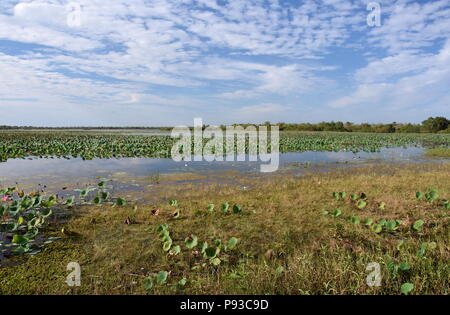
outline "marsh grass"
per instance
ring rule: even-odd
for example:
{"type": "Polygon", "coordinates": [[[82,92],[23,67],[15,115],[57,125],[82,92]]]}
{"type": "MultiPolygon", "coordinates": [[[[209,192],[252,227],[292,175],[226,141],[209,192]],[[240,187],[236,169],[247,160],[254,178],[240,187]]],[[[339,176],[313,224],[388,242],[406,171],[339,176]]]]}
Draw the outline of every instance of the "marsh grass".
{"type": "Polygon", "coordinates": [[[433,188],[438,190],[442,198],[450,198],[450,163],[402,165],[380,164],[319,174],[311,173],[305,176],[274,177],[264,181],[254,182],[249,189],[243,190],[240,185],[215,185],[196,183],[166,186],[160,198],[165,202],[141,205],[135,210],[131,205],[123,207],[92,206],[76,209],[74,218],[68,223],[49,226],[47,233],[61,236],[60,230],[63,226],[68,232],[62,241],[52,244],[41,253],[31,258],[19,257],[12,260],[20,265],[0,268],[0,294],[270,294],[400,294],[400,286],[407,281],[415,285],[412,294],[449,294],[449,212],[437,201],[432,203],[415,199],[415,193],[433,188]],[[211,243],[216,239],[227,240],[233,236],[239,239],[237,247],[220,266],[207,265],[193,270],[203,260],[182,245],[182,253],[172,257],[162,250],[156,227],[163,222],[168,224],[174,243],[181,244],[187,236],[194,234],[201,240],[211,243]],[[345,219],[350,215],[374,219],[398,219],[405,223],[405,228],[399,233],[382,232],[378,234],[361,224],[356,225],[345,219]],[[188,281],[183,288],[169,285],[156,286],[148,293],[144,288],[144,281],[149,276],[154,276],[161,270],[169,271],[168,284],[173,284],[184,278],[188,281]],[[64,281],[67,275],[66,266],[71,261],[79,262],[82,269],[81,287],[69,288],[64,281]],[[379,262],[383,276],[381,287],[368,287],[366,265],[371,262],[379,262]],[[391,260],[406,262],[411,266],[410,271],[394,275],[386,267],[391,260]],[[368,206],[361,210],[354,206],[347,196],[352,193],[366,193],[368,206]],[[220,205],[225,202],[240,205],[243,210],[241,214],[221,213],[220,205]],[[425,258],[418,258],[417,253],[422,243],[436,241],[437,248],[427,253],[425,258]],[[423,232],[412,232],[407,225],[419,219],[425,220],[423,232]],[[331,194],[337,191],[347,191],[346,200],[335,200],[331,194]],[[338,208],[344,213],[338,218],[323,214],[324,209],[330,212],[338,208]],[[182,213],[177,220],[171,217],[175,208],[182,213]],[[210,212],[205,209],[210,204],[216,204],[215,210],[210,212]],[[170,206],[168,200],[177,199],[177,207],[170,206]],[[151,215],[154,209],[159,209],[159,216],[151,215]],[[125,218],[130,218],[133,224],[124,224],[125,218]],[[405,241],[399,251],[397,246],[400,240],[405,241]],[[383,210],[378,205],[382,202],[387,203],[383,210]]]}
{"type": "Polygon", "coordinates": [[[434,148],[426,151],[426,155],[428,156],[439,157],[450,158],[450,148],[434,148]]]}

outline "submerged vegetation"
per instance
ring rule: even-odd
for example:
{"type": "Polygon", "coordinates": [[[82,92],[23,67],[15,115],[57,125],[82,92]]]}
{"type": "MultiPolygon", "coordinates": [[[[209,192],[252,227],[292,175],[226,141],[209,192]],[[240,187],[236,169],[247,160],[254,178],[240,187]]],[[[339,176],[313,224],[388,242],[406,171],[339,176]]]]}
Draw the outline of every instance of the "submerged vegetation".
{"type": "MultiPolygon", "coordinates": [[[[38,133],[26,132],[13,132],[0,132],[0,161],[5,161],[12,158],[41,157],[73,158],[80,157],[84,159],[103,158],[144,157],[169,158],[172,147],[176,140],[168,136],[115,135],[85,134],[65,132],[42,132],[38,133]]],[[[326,151],[363,151],[372,152],[377,151],[384,147],[415,146],[421,146],[429,148],[450,146],[450,134],[379,134],[357,133],[282,133],[280,139],[280,152],[326,151]]]]}
{"type": "MultiPolygon", "coordinates": [[[[106,183],[80,191],[62,203],[72,207],[73,219],[62,222],[52,219],[55,213],[51,214],[39,230],[46,237],[51,236],[56,239],[34,256],[18,253],[7,260],[9,267],[0,267],[0,294],[24,293],[31,294],[77,293],[90,294],[365,294],[449,294],[449,233],[450,163],[433,163],[412,165],[377,165],[298,177],[292,176],[274,177],[266,181],[254,182],[252,187],[243,190],[237,185],[213,185],[195,183],[166,187],[159,203],[137,205],[109,195],[106,183]],[[80,287],[68,287],[65,281],[68,274],[66,267],[71,261],[81,264],[82,275],[80,287]],[[373,263],[380,264],[381,286],[368,286],[367,281],[370,272],[368,268],[373,263]]],[[[20,197],[13,188],[1,191],[4,197],[3,220],[16,220],[17,214],[9,216],[15,200],[29,200],[26,194],[20,197]]],[[[48,206],[49,197],[42,196],[41,206],[48,206]]]]}

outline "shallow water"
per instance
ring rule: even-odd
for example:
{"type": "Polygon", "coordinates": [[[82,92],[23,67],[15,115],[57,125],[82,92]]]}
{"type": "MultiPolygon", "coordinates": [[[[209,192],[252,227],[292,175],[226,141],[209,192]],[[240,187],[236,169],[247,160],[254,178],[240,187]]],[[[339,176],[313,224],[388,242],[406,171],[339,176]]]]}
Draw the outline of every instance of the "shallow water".
{"type": "MultiPolygon", "coordinates": [[[[35,185],[40,184],[50,185],[51,183],[79,185],[102,178],[108,178],[120,181],[121,178],[144,177],[152,178],[160,174],[183,173],[197,173],[205,171],[212,171],[235,170],[246,173],[260,173],[260,164],[267,164],[260,161],[250,162],[247,157],[246,161],[238,162],[234,161],[212,162],[203,161],[199,162],[176,162],[170,159],[140,158],[106,159],[83,160],[79,158],[73,159],[41,159],[37,158],[29,159],[12,159],[0,164],[0,186],[22,184],[35,185]]],[[[284,153],[280,155],[280,170],[298,169],[313,166],[325,169],[331,165],[342,164],[362,164],[375,161],[384,161],[398,163],[418,162],[428,160],[423,154],[425,149],[417,147],[409,147],[407,148],[385,148],[378,152],[371,153],[365,152],[354,153],[350,152],[314,152],[284,153]]]]}

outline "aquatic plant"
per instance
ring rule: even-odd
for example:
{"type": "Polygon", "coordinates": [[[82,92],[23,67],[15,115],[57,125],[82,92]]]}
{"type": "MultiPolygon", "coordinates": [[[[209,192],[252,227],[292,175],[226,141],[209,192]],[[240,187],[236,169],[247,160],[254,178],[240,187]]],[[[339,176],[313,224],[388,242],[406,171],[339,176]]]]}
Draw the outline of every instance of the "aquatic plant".
{"type": "MultiPolygon", "coordinates": [[[[171,158],[171,150],[176,140],[168,136],[140,135],[123,135],[89,134],[62,132],[1,132],[0,137],[0,161],[6,161],[13,158],[37,157],[44,158],[54,157],[59,158],[81,158],[85,160],[90,160],[96,158],[114,158],[137,157],[171,158]]],[[[391,134],[347,133],[343,134],[335,133],[297,133],[295,134],[281,134],[280,141],[280,152],[329,151],[376,152],[385,147],[421,146],[426,147],[450,147],[450,135],[446,134],[391,134]]],[[[224,151],[226,155],[226,146],[224,151]]]]}
{"type": "Polygon", "coordinates": [[[407,295],[414,289],[414,284],[408,283],[404,283],[401,287],[401,293],[407,295]]]}

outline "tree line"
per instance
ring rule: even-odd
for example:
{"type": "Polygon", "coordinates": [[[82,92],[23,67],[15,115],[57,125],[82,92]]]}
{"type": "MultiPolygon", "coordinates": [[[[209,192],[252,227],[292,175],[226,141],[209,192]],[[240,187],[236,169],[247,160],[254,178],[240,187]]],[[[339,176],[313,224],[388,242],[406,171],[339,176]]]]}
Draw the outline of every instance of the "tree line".
{"type": "Polygon", "coordinates": [[[431,117],[421,123],[422,124],[402,123],[374,124],[365,123],[359,124],[354,124],[350,122],[342,123],[344,122],[323,122],[315,124],[307,123],[296,124],[278,123],[280,130],[287,131],[325,131],[348,132],[358,132],[381,133],[450,133],[450,121],[444,117],[431,117]]]}
{"type": "MultiPolygon", "coordinates": [[[[372,124],[366,123],[356,124],[349,122],[336,122],[304,123],[286,123],[282,122],[275,124],[279,126],[280,131],[321,131],[344,132],[356,132],[379,133],[450,133],[450,120],[444,117],[430,117],[420,124],[404,123],[372,124]]],[[[126,127],[75,127],[44,127],[22,126],[10,126],[2,125],[0,130],[43,130],[47,129],[54,130],[136,130],[156,130],[169,131],[174,127],[138,127],[134,126],[126,127]]],[[[243,127],[254,124],[239,124],[243,127]]],[[[265,122],[266,125],[271,125],[271,122],[265,122]]],[[[224,130],[226,126],[221,126],[224,130]]]]}
{"type": "MultiPolygon", "coordinates": [[[[444,117],[431,117],[421,123],[422,124],[402,123],[374,124],[365,123],[357,124],[349,122],[336,122],[304,123],[286,123],[282,122],[275,124],[279,126],[280,131],[310,131],[349,132],[385,133],[450,133],[450,121],[444,117]]],[[[265,122],[266,125],[270,125],[270,122],[265,122]]]]}

